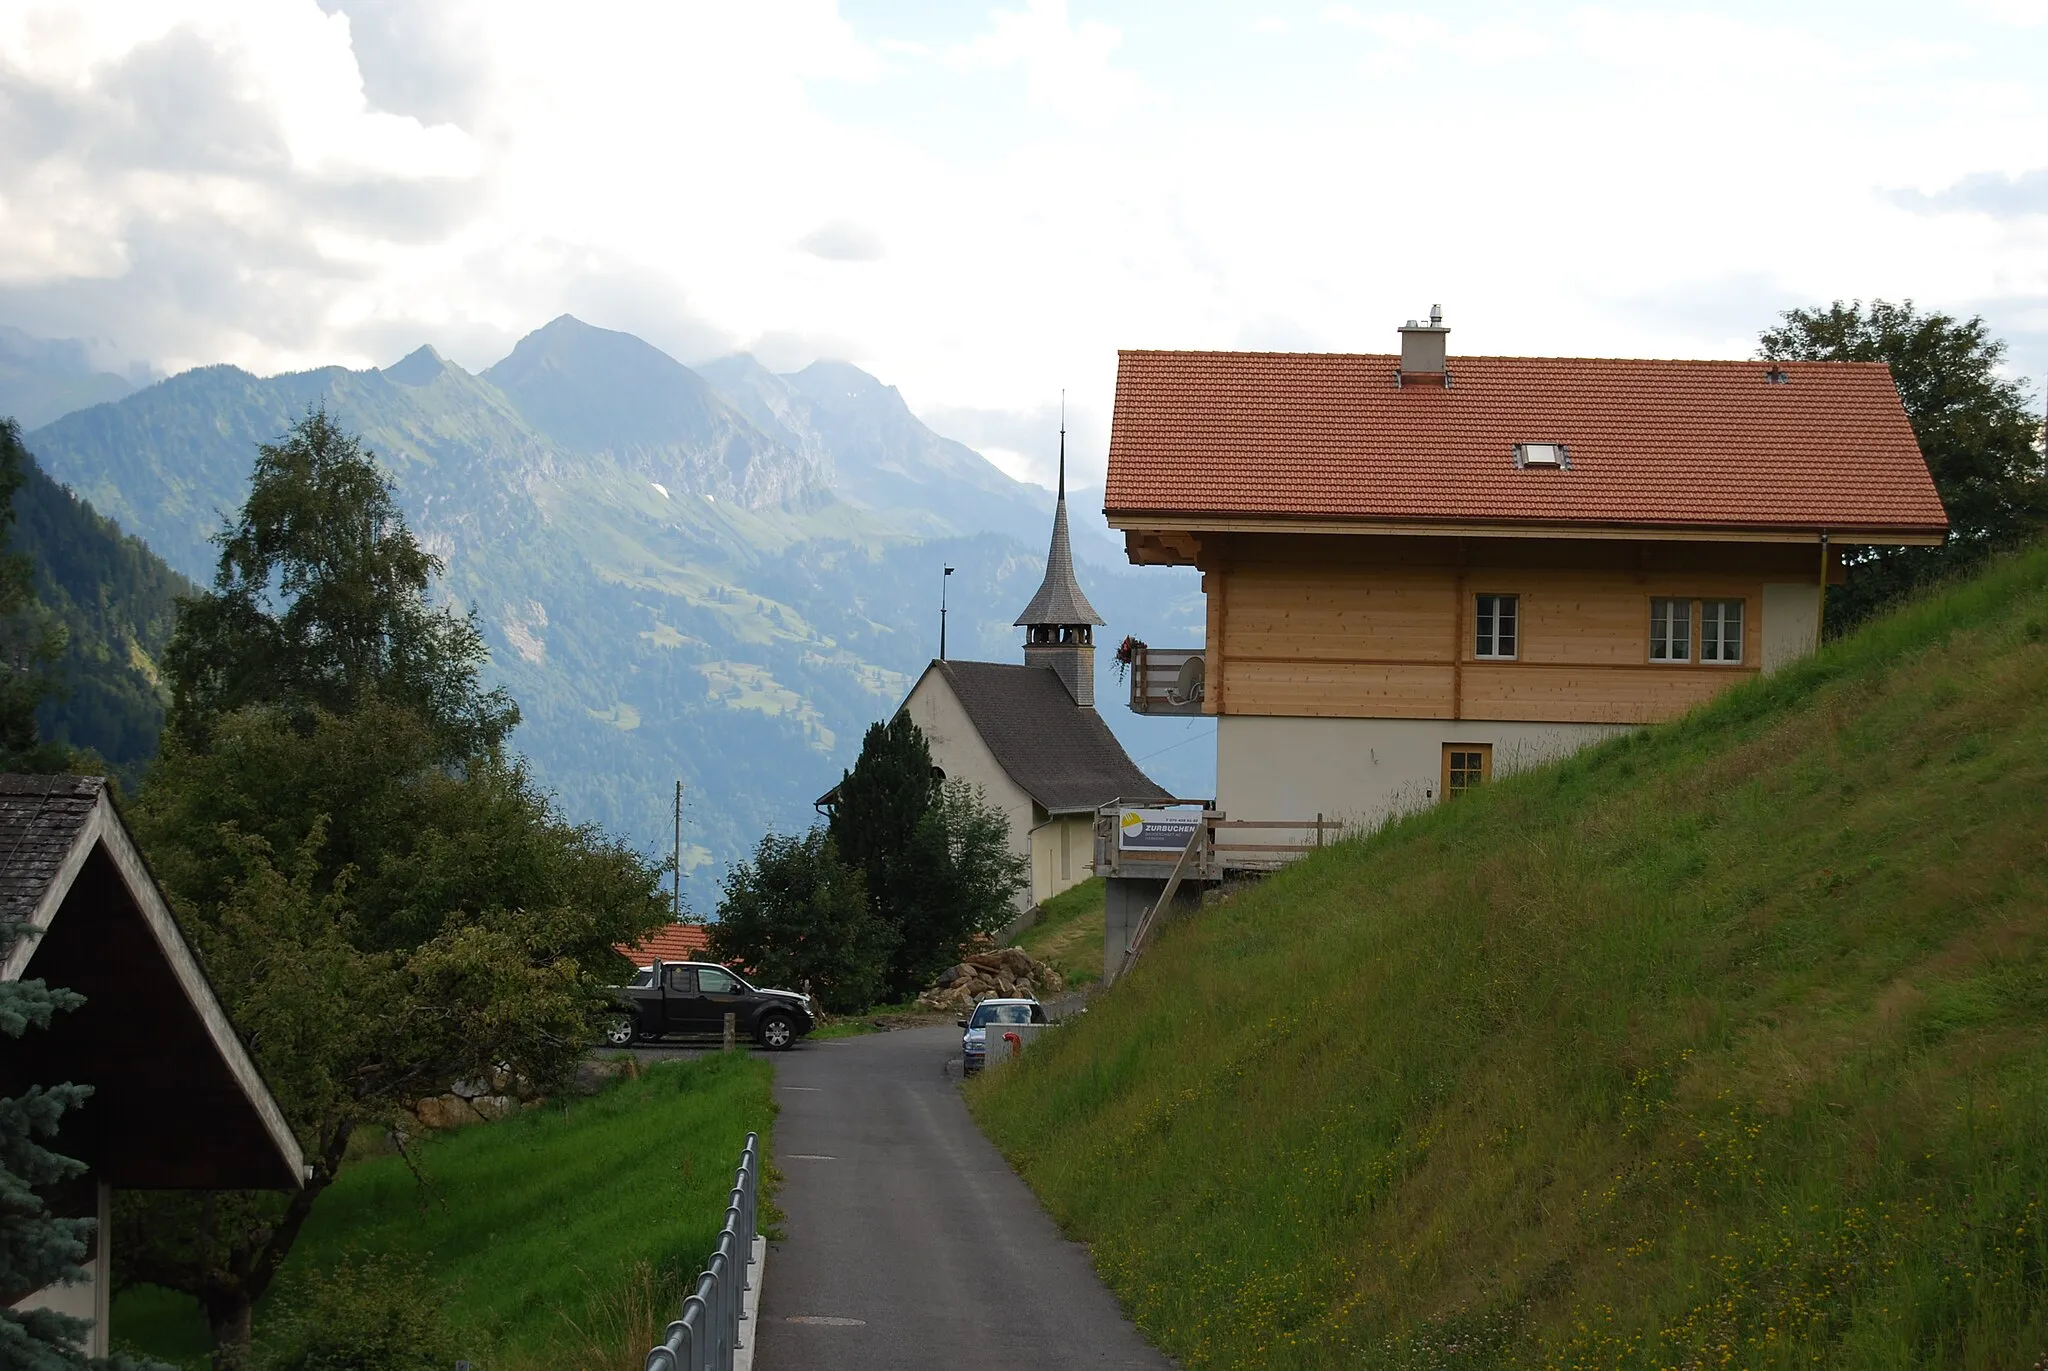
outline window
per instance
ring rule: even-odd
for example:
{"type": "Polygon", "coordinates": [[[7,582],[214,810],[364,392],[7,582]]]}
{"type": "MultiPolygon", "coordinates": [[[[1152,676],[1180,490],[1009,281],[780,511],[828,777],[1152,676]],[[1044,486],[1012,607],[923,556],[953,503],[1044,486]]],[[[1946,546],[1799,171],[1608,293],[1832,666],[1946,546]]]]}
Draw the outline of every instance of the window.
{"type": "Polygon", "coordinates": [[[654,983],[653,967],[640,967],[629,983],[629,988],[651,988],[654,983]]]}
{"type": "Polygon", "coordinates": [[[1492,744],[1446,744],[1443,753],[1443,793],[1446,798],[1456,798],[1490,779],[1492,744]]]}
{"type": "Polygon", "coordinates": [[[697,970],[699,994],[730,994],[737,993],[737,986],[734,978],[721,969],[705,967],[697,970]]]}
{"type": "Polygon", "coordinates": [[[1703,662],[1734,664],[1742,662],[1743,621],[1744,601],[1738,600],[1704,600],[1700,607],[1700,657],[1703,662]]]}
{"type": "Polygon", "coordinates": [[[1570,459],[1567,446],[1556,443],[1521,443],[1514,445],[1513,452],[1515,463],[1518,468],[1553,468],[1570,469],[1570,459]]]}
{"type": "Polygon", "coordinates": [[[1476,625],[1475,656],[1487,659],[1514,659],[1517,654],[1517,597],[1510,595],[1478,595],[1476,599],[1476,625]]]}
{"type": "Polygon", "coordinates": [[[1650,644],[1649,656],[1652,662],[1689,662],[1691,658],[1691,601],[1679,599],[1652,598],[1651,603],[1650,644]]]}
{"type": "Polygon", "coordinates": [[[690,968],[685,966],[671,966],[668,970],[668,991],[685,995],[694,993],[690,968]]]}

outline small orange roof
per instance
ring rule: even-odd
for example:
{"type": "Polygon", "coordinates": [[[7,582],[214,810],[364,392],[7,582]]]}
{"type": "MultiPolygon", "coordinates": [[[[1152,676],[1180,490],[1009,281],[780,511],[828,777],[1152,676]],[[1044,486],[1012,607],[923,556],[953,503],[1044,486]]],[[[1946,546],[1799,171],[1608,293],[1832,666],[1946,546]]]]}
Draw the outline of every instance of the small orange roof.
{"type": "Polygon", "coordinates": [[[657,960],[668,962],[700,961],[708,951],[708,930],[703,924],[673,924],[655,931],[637,945],[619,945],[616,950],[633,961],[636,966],[646,966],[657,960]]]}
{"type": "Polygon", "coordinates": [[[1148,515],[1714,528],[1928,536],[1946,531],[1946,516],[1887,367],[1878,363],[1647,360],[1452,356],[1448,384],[1396,384],[1400,358],[1392,355],[1121,351],[1104,503],[1112,522],[1128,525],[1148,515]],[[1517,443],[1558,443],[1568,447],[1570,469],[1517,469],[1512,454],[1517,443]]]}

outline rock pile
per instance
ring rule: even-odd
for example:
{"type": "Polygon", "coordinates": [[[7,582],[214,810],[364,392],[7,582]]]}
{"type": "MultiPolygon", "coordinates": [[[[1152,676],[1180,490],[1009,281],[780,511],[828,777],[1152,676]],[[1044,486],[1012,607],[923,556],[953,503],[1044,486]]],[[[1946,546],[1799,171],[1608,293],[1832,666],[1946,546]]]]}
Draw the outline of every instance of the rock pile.
{"type": "Polygon", "coordinates": [[[1012,947],[998,950],[970,954],[940,975],[932,987],[918,997],[918,1006],[935,1010],[965,1010],[984,997],[1045,997],[1064,990],[1064,980],[1054,968],[1033,959],[1020,948],[1012,947]]]}
{"type": "Polygon", "coordinates": [[[410,1112],[423,1130],[435,1131],[498,1120],[540,1104],[540,1097],[529,1098],[525,1083],[508,1071],[498,1068],[490,1072],[488,1079],[456,1082],[449,1093],[420,1099],[410,1112]]]}

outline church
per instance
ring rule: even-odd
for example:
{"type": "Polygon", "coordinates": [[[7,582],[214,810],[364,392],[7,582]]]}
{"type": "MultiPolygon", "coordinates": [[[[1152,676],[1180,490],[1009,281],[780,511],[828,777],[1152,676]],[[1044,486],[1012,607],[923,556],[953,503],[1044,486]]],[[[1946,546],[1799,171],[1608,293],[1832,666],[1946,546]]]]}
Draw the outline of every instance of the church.
{"type": "Polygon", "coordinates": [[[1058,495],[1044,581],[1015,623],[1025,630],[1022,664],[934,659],[900,706],[926,736],[936,767],[947,777],[975,784],[1009,819],[1013,851],[1029,859],[1030,883],[1017,902],[1025,910],[1089,878],[1092,873],[1094,814],[1107,803],[1158,804],[1173,798],[1134,764],[1094,707],[1094,628],[1104,623],[1075,578],[1064,484],[1064,436],[1062,432],[1058,495]]]}

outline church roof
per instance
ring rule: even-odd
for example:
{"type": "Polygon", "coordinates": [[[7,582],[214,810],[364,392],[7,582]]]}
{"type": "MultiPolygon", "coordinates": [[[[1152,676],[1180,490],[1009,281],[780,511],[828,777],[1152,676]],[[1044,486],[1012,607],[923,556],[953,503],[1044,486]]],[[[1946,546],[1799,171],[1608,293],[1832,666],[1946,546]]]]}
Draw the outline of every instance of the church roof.
{"type": "Polygon", "coordinates": [[[1062,428],[1058,497],[1044,580],[1029,604],[1013,623],[1019,626],[1049,625],[1053,626],[1100,625],[1105,623],[1079,587],[1074,571],[1064,484],[1064,432],[1062,428]]]}
{"type": "Polygon", "coordinates": [[[980,736],[1009,777],[1039,805],[1053,813],[1092,810],[1110,802],[1157,803],[1174,798],[1136,767],[1095,709],[1079,706],[1055,671],[1049,667],[949,660],[933,662],[928,670],[942,673],[980,736]]]}

